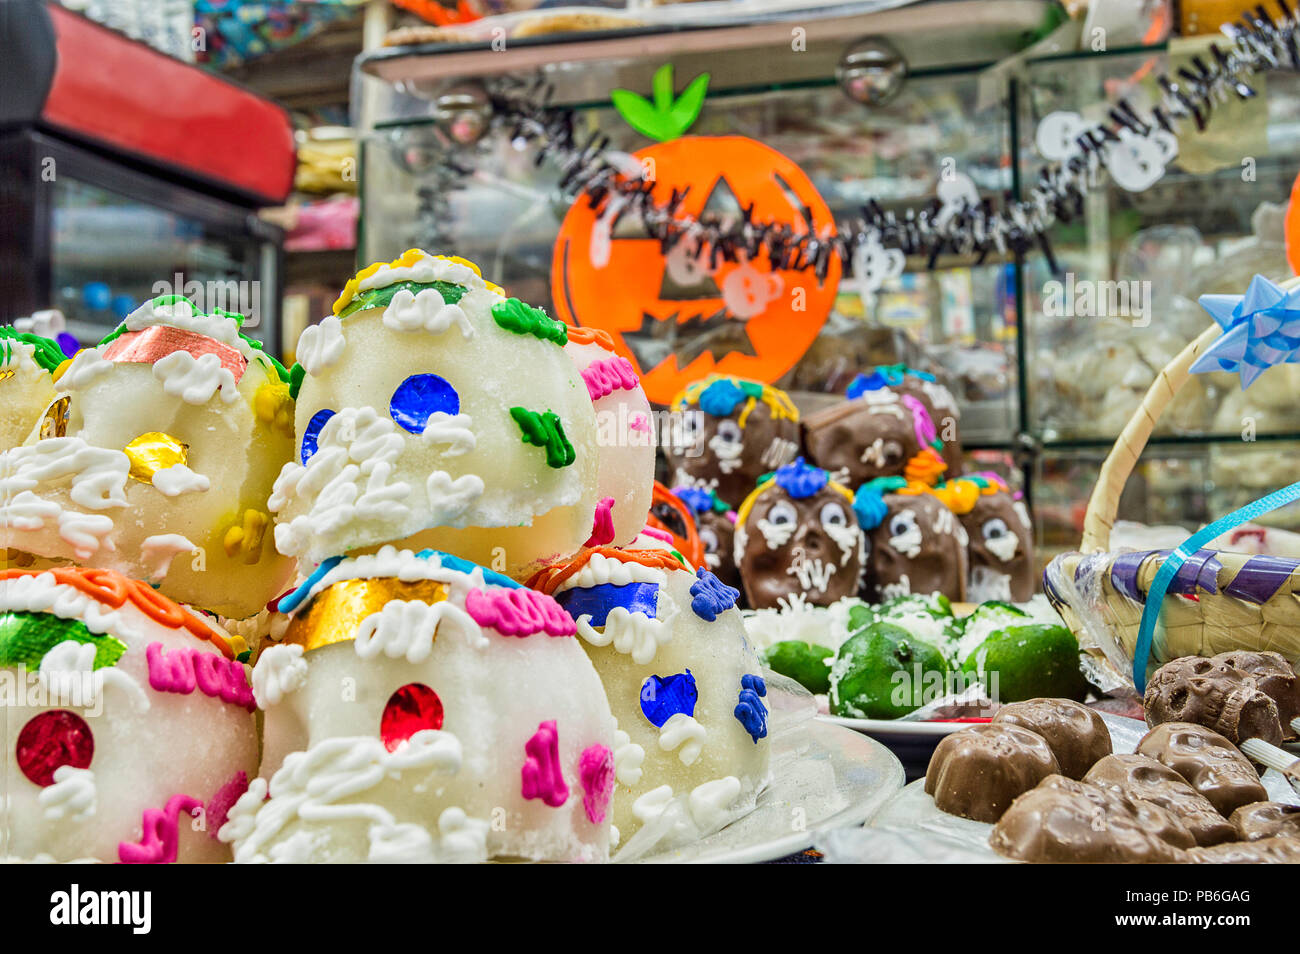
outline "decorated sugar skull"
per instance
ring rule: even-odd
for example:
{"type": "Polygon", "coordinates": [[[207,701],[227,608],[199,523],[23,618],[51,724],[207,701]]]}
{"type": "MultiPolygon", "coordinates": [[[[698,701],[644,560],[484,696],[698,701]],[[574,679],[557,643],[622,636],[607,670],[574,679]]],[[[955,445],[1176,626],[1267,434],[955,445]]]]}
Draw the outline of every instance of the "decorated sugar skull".
{"type": "Polygon", "coordinates": [[[853,495],[842,485],[832,480],[826,470],[808,465],[801,458],[779,469],[748,496],[738,510],[733,545],[734,557],[750,608],[759,609],[775,608],[796,592],[813,605],[828,606],[859,591],[865,559],[865,538],[853,509],[853,495]]]}
{"type": "Polygon", "coordinates": [[[7,326],[0,326],[0,451],[22,443],[54,398],[55,391],[52,374],[63,362],[64,356],[57,343],[41,336],[18,332],[7,326]]]}
{"type": "Polygon", "coordinates": [[[582,550],[575,558],[544,569],[529,584],[551,595],[575,618],[580,641],[599,672],[618,724],[614,753],[615,778],[614,822],[620,834],[621,858],[630,860],[655,847],[663,848],[710,833],[752,809],[766,777],[768,756],[766,687],[735,603],[738,593],[703,568],[692,572],[666,550],[601,547],[582,550]]]}
{"type": "Polygon", "coordinates": [[[25,445],[0,453],[0,544],[45,560],[111,568],[158,585],[167,597],[239,619],[258,612],[285,584],[292,567],[272,546],[267,500],[277,473],[293,452],[293,412],[284,369],[239,330],[242,317],[223,312],[204,316],[183,296],[162,296],[142,305],[98,346],[80,351],[57,380],[57,393],[25,445]]]}
{"type": "Polygon", "coordinates": [[[883,388],[863,389],[860,394],[809,416],[804,421],[804,441],[808,459],[817,466],[829,471],[836,480],[853,487],[881,477],[900,477],[924,483],[935,483],[946,466],[935,445],[939,443],[931,416],[922,402],[912,395],[883,388]]]}
{"type": "Polygon", "coordinates": [[[4,844],[12,858],[57,860],[96,859],[107,862],[217,862],[230,860],[230,851],[215,836],[228,811],[258,767],[255,707],[246,669],[223,634],[202,617],[164,597],[147,584],[107,570],[63,566],[47,570],[0,570],[0,662],[11,685],[21,690],[6,702],[4,844]]]}
{"type": "Polygon", "coordinates": [[[628,545],[643,526],[650,506],[655,464],[655,440],[651,409],[637,374],[629,360],[615,354],[613,340],[601,330],[568,327],[565,349],[578,368],[583,382],[592,400],[596,420],[598,457],[596,518],[588,545],[614,544],[628,545]]]}
{"type": "Polygon", "coordinates": [[[867,569],[865,575],[864,598],[877,602],[904,595],[939,593],[957,601],[966,599],[968,535],[952,510],[925,485],[909,484],[901,478],[880,478],[860,487],[854,497],[854,507],[861,525],[869,534],[867,569]]]}
{"type": "Polygon", "coordinates": [[[296,351],[298,454],[281,472],[270,502],[277,521],[274,539],[281,552],[311,562],[393,541],[417,549],[434,546],[517,575],[540,559],[573,553],[593,534],[599,457],[593,402],[579,370],[566,354],[567,327],[483,280],[473,264],[412,249],[392,263],[371,265],[349,282],[335,304],[335,314],[305,331],[296,351]]]}
{"type": "Polygon", "coordinates": [[[958,516],[969,538],[967,599],[973,602],[993,600],[1024,602],[1033,597],[1036,581],[1032,527],[1026,505],[1012,493],[1006,483],[995,474],[987,473],[960,478],[938,485],[934,490],[958,516]]]}
{"type": "Polygon", "coordinates": [[[715,491],[725,500],[741,500],[753,489],[759,477],[793,460],[799,449],[798,411],[785,393],[762,383],[713,374],[687,387],[671,404],[674,411],[681,413],[686,432],[679,446],[665,447],[674,486],[689,485],[715,491]]]}
{"type": "Polygon", "coordinates": [[[609,804],[613,780],[613,720],[598,676],[579,645],[573,620],[552,598],[455,556],[385,547],[372,554],[327,561],[279,606],[291,616],[282,642],[264,645],[253,671],[253,690],[265,713],[262,773],[232,811],[220,837],[233,845],[236,861],[480,861],[493,857],[570,861],[606,859],[610,834],[609,804]]]}
{"type": "Polygon", "coordinates": [[[684,502],[694,515],[703,553],[704,565],[727,585],[740,589],[741,582],[734,555],[734,537],[737,514],[713,492],[696,487],[677,487],[672,492],[684,502]]]}
{"type": "Polygon", "coordinates": [[[921,403],[933,424],[940,446],[936,447],[947,466],[945,473],[950,479],[963,472],[963,454],[958,427],[961,415],[957,401],[950,390],[929,373],[898,364],[878,367],[866,373],[857,374],[849,384],[846,395],[850,399],[861,397],[868,391],[888,390],[900,395],[911,395],[921,403]]]}

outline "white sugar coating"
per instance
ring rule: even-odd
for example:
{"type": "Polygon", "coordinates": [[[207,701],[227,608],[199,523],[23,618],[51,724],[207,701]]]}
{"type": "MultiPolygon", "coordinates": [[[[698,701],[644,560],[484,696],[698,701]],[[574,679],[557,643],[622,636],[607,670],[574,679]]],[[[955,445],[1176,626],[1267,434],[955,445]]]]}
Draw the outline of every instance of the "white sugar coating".
{"type": "Polygon", "coordinates": [[[718,615],[714,622],[707,622],[692,611],[690,589],[696,580],[693,572],[669,571],[660,590],[656,618],[671,627],[671,638],[658,646],[651,661],[639,664],[628,652],[619,652],[614,642],[598,647],[584,640],[584,645],[602,679],[620,730],[628,736],[625,745],[640,746],[641,754],[632,748],[622,753],[630,766],[643,753],[639,776],[621,771],[614,798],[614,823],[625,843],[643,826],[632,807],[646,793],[666,785],[678,793],[689,793],[704,783],[734,775],[741,782],[729,818],[752,807],[767,777],[770,741],[765,736],[756,743],[735,716],[743,675],[763,673],[759,660],[746,639],[740,612],[732,608],[718,615]],[[664,732],[649,721],[641,707],[641,688],[651,674],[664,678],[691,670],[699,696],[692,719],[704,733],[681,720],[664,732]],[[683,755],[692,738],[700,743],[698,752],[688,751],[689,765],[683,755]]]}
{"type": "Polygon", "coordinates": [[[828,607],[821,607],[807,602],[801,594],[793,593],[779,601],[779,608],[743,611],[746,632],[752,643],[762,651],[780,641],[797,640],[835,650],[849,637],[848,619],[851,608],[865,604],[858,597],[845,597],[828,607]]]}
{"type": "MultiPolygon", "coordinates": [[[[596,393],[607,392],[593,401],[596,419],[599,466],[597,477],[597,499],[611,497],[614,501],[612,512],[615,536],[611,542],[621,546],[630,545],[645,524],[652,498],[655,461],[655,438],[654,421],[648,399],[639,383],[633,388],[597,384],[596,393]]],[[[571,341],[565,348],[579,370],[595,380],[613,382],[616,377],[601,371],[615,362],[630,368],[626,361],[594,342],[583,344],[571,341]]]]}
{"type": "MultiPolygon", "coordinates": [[[[165,654],[184,650],[216,655],[218,648],[184,630],[168,627],[141,613],[131,602],[112,609],[45,574],[0,582],[0,614],[12,611],[47,612],[88,623],[92,632],[108,632],[128,647],[113,667],[97,669],[89,684],[96,694],[81,694],[84,677],[70,670],[77,651],[65,641],[47,652],[41,666],[44,685],[53,688],[52,670],[63,670],[62,678],[76,681],[73,695],[36,698],[18,693],[35,690],[37,675],[23,677],[14,669],[0,669],[6,688],[5,739],[8,852],[28,860],[44,854],[62,862],[88,857],[115,864],[120,842],[139,842],[144,811],[161,810],[174,795],[187,795],[205,804],[241,770],[250,779],[255,775],[258,751],[255,718],[247,709],[195,691],[189,694],[156,691],[150,686],[146,646],[159,642],[165,654]],[[19,733],[32,717],[51,708],[67,709],[83,717],[93,734],[93,813],[83,814],[71,810],[88,804],[87,778],[65,784],[67,790],[57,795],[27,779],[14,757],[19,733]],[[41,700],[59,705],[26,705],[41,700]],[[51,810],[55,803],[64,805],[65,811],[51,810]]],[[[219,862],[231,859],[230,849],[212,838],[210,829],[193,830],[200,820],[182,816],[179,823],[178,860],[184,862],[219,862]]]]}
{"type": "Polygon", "coordinates": [[[38,365],[33,357],[35,350],[33,345],[17,340],[0,338],[0,451],[22,443],[38,423],[46,409],[54,401],[55,391],[51,374],[38,365]]]}
{"type": "MultiPolygon", "coordinates": [[[[192,364],[189,356],[177,351],[157,365],[114,361],[105,373],[60,378],[58,395],[69,397],[66,438],[28,439],[28,445],[0,453],[0,547],[12,547],[45,558],[113,569],[138,579],[156,578],[158,554],[144,544],[147,538],[188,539],[196,549],[175,555],[160,582],[163,594],[234,619],[253,615],[284,588],[293,564],[275,551],[267,501],[277,474],[294,451],[290,399],[276,372],[259,358],[250,362],[236,386],[207,387],[230,372],[188,380],[185,387],[157,368],[179,355],[192,364]],[[163,469],[157,486],[128,476],[131,464],[123,449],[139,436],[159,431],[187,445],[185,465],[163,469]],[[103,519],[111,520],[111,528],[99,535],[103,519]]],[[[228,319],[189,318],[186,325],[227,334],[228,319]]],[[[79,354],[78,363],[103,347],[79,354]]]]}
{"type": "Polygon", "coordinates": [[[508,573],[521,577],[543,559],[572,553],[590,537],[596,501],[598,453],[594,410],[583,381],[561,346],[528,334],[516,334],[498,325],[490,309],[504,299],[479,283],[457,302],[454,313],[444,307],[416,315],[413,297],[401,321],[385,319],[386,307],[369,308],[341,319],[346,345],[338,359],[303,378],[295,418],[300,436],[320,410],[336,412],[319,434],[317,450],[304,468],[298,456],[282,470],[271,502],[277,521],[276,542],[283,553],[314,561],[391,542],[417,550],[427,547],[452,552],[485,565],[499,566],[503,554],[508,573]],[[396,424],[390,410],[393,394],[408,377],[419,374],[439,375],[457,393],[460,417],[448,414],[434,422],[435,435],[413,433],[396,424]],[[545,448],[526,443],[511,408],[557,415],[576,458],[570,466],[549,467],[545,448]]]}
{"type": "Polygon", "coordinates": [[[484,855],[562,861],[607,859],[610,816],[594,824],[585,812],[579,765],[582,752],[593,745],[615,751],[614,722],[599,678],[576,637],[536,634],[518,638],[476,625],[465,612],[465,594],[474,587],[506,592],[473,576],[443,569],[460,577],[447,601],[427,606],[439,616],[415,612],[416,602],[393,599],[352,633],[363,637],[296,654],[292,645],[269,646],[255,668],[254,685],[269,704],[265,713],[262,777],[270,780],[283,765],[297,766],[298,783],[283,775],[279,803],[274,782],[268,803],[250,799],[246,818],[227,832],[239,861],[268,860],[287,853],[306,861],[362,861],[383,856],[445,861],[456,844],[472,857],[476,838],[482,838],[484,855]],[[440,734],[461,752],[459,767],[430,763],[411,751],[414,764],[404,768],[397,762],[415,739],[384,757],[379,731],[386,704],[395,691],[413,682],[435,691],[445,712],[440,734]],[[525,747],[543,722],[556,721],[560,770],[570,793],[558,808],[521,795],[525,747]],[[356,793],[334,800],[334,816],[319,819],[299,810],[293,794],[305,774],[325,772],[358,783],[356,793]],[[365,766],[383,764],[389,771],[382,781],[362,781],[365,766]],[[329,747],[344,749],[357,760],[351,771],[339,770],[341,755],[329,747]],[[304,661],[305,674],[294,671],[304,661]]]}

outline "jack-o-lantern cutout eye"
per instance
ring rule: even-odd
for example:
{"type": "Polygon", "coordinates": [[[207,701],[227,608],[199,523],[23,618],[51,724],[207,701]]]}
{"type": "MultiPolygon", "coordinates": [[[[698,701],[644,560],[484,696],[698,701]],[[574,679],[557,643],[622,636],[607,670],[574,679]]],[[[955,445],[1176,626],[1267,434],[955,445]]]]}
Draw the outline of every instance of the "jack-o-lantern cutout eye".
{"type": "Polygon", "coordinates": [[[740,444],[744,438],[740,427],[735,421],[728,419],[719,421],[716,431],[716,438],[724,442],[731,444],[740,444]]]}
{"type": "Polygon", "coordinates": [[[766,520],[773,526],[782,526],[793,525],[798,521],[797,513],[793,505],[786,501],[782,500],[777,502],[769,509],[766,520]]]}
{"type": "Polygon", "coordinates": [[[326,424],[336,414],[333,410],[326,408],[316,412],[309,421],[302,436],[300,455],[302,464],[306,465],[309,459],[316,453],[321,432],[326,424]]]}
{"type": "Polygon", "coordinates": [[[890,519],[889,530],[891,537],[899,537],[911,533],[919,532],[918,526],[915,515],[909,510],[896,514],[890,519]]]}
{"type": "Polygon", "coordinates": [[[390,400],[390,414],[396,423],[410,433],[419,434],[424,431],[430,418],[437,412],[453,416],[459,413],[460,399],[455,389],[447,380],[436,374],[423,373],[409,376],[395,390],[390,400]]]}
{"type": "Polygon", "coordinates": [[[1001,538],[1007,535],[1009,531],[1005,521],[1000,518],[993,518],[988,520],[982,525],[981,530],[982,535],[985,540],[993,540],[1001,538]]]}
{"type": "Polygon", "coordinates": [[[436,692],[426,685],[419,683],[409,683],[396,690],[388,700],[381,716],[380,727],[380,737],[386,749],[392,753],[419,731],[441,729],[444,719],[443,705],[436,692]]]}
{"type": "Polygon", "coordinates": [[[834,500],[823,505],[820,512],[820,520],[823,526],[829,528],[842,528],[848,525],[848,517],[843,505],[834,500]]]}
{"type": "Polygon", "coordinates": [[[90,727],[82,717],[68,710],[49,710],[36,715],[25,724],[18,736],[15,753],[18,767],[28,779],[38,786],[47,787],[54,784],[55,771],[65,766],[81,769],[88,768],[93,758],[94,740],[90,727]]]}

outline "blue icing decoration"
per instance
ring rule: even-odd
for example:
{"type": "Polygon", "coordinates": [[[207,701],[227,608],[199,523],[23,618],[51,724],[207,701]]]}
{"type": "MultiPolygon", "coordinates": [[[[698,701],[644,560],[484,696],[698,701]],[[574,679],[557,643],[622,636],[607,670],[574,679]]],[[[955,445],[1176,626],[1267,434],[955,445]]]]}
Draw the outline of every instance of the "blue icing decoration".
{"type": "Polygon", "coordinates": [[[493,570],[486,568],[466,559],[433,549],[424,549],[415,554],[419,558],[427,560],[433,557],[438,558],[440,565],[447,569],[469,575],[475,570],[481,570],[485,583],[515,589],[523,588],[521,584],[510,578],[493,570]]]}
{"type": "Polygon", "coordinates": [[[717,615],[733,607],[740,595],[738,590],[725,584],[706,568],[699,568],[696,572],[697,581],[690,586],[692,611],[700,618],[712,623],[717,619],[717,615]]]}
{"type": "Polygon", "coordinates": [[[905,376],[912,376],[924,381],[932,382],[936,381],[935,375],[910,368],[903,365],[879,366],[869,374],[860,373],[853,378],[846,392],[846,397],[850,399],[858,398],[868,391],[872,391],[887,387],[897,387],[903,383],[905,376]]]}
{"type": "Polygon", "coordinates": [[[309,421],[304,431],[302,438],[300,452],[301,461],[305,465],[310,458],[317,452],[319,436],[325,425],[336,412],[327,408],[317,411],[309,421]]]}
{"type": "Polygon", "coordinates": [[[396,423],[409,432],[418,434],[423,432],[431,415],[439,411],[453,416],[459,412],[460,404],[459,396],[451,384],[439,375],[428,373],[410,375],[395,390],[390,401],[390,414],[396,423]]]}
{"type": "Polygon", "coordinates": [[[653,674],[643,682],[640,694],[640,705],[645,716],[655,727],[662,727],[670,717],[678,713],[693,716],[698,698],[695,680],[689,669],[683,673],[662,677],[653,674]]]}
{"type": "Polygon", "coordinates": [[[731,415],[738,404],[746,398],[745,392],[734,382],[726,379],[721,379],[709,385],[700,395],[698,403],[700,409],[706,413],[716,417],[725,417],[731,415]]]}
{"type": "Polygon", "coordinates": [[[883,500],[882,494],[869,484],[865,484],[857,490],[854,498],[853,509],[856,515],[860,526],[866,530],[872,530],[881,524],[888,512],[888,507],[883,500]]]}
{"type": "Polygon", "coordinates": [[[279,600],[277,604],[277,610],[282,613],[289,613],[294,611],[307,597],[312,588],[344,558],[340,556],[335,556],[325,559],[310,576],[296,589],[279,600]]]}
{"type": "Polygon", "coordinates": [[[682,501],[695,513],[705,513],[713,510],[714,496],[710,491],[697,487],[690,487],[684,486],[673,489],[672,493],[682,501]]]}
{"type": "Polygon", "coordinates": [[[767,719],[768,711],[760,697],[766,696],[766,684],[761,676],[746,674],[741,677],[741,689],[738,696],[738,703],[734,710],[734,715],[751,737],[755,744],[767,735],[767,719]]]}
{"type": "Polygon", "coordinates": [[[793,499],[803,499],[815,495],[825,487],[829,479],[829,475],[825,470],[806,464],[803,458],[799,457],[792,463],[778,469],[775,473],[775,482],[793,499]]]}
{"type": "Polygon", "coordinates": [[[591,626],[605,626],[609,611],[616,607],[623,607],[630,613],[640,612],[651,618],[656,617],[659,585],[655,583],[640,582],[622,585],[612,584],[601,584],[589,587],[577,587],[557,593],[555,597],[560,604],[575,620],[584,615],[589,615],[591,626]]]}

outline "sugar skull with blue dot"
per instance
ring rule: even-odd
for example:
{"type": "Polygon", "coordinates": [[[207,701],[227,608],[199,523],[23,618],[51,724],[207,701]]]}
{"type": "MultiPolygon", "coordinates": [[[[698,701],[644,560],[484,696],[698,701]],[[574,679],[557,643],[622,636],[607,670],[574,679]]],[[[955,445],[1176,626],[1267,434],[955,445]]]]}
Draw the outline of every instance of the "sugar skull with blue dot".
{"type": "Polygon", "coordinates": [[[573,552],[591,537],[596,509],[598,456],[593,401],[578,369],[566,354],[567,327],[484,280],[472,263],[411,250],[393,262],[371,265],[349,281],[330,316],[305,331],[298,343],[291,382],[297,391],[298,454],[281,472],[270,502],[276,517],[275,541],[281,552],[315,564],[331,556],[400,541],[407,547],[444,549],[516,575],[542,559],[573,552]]]}

